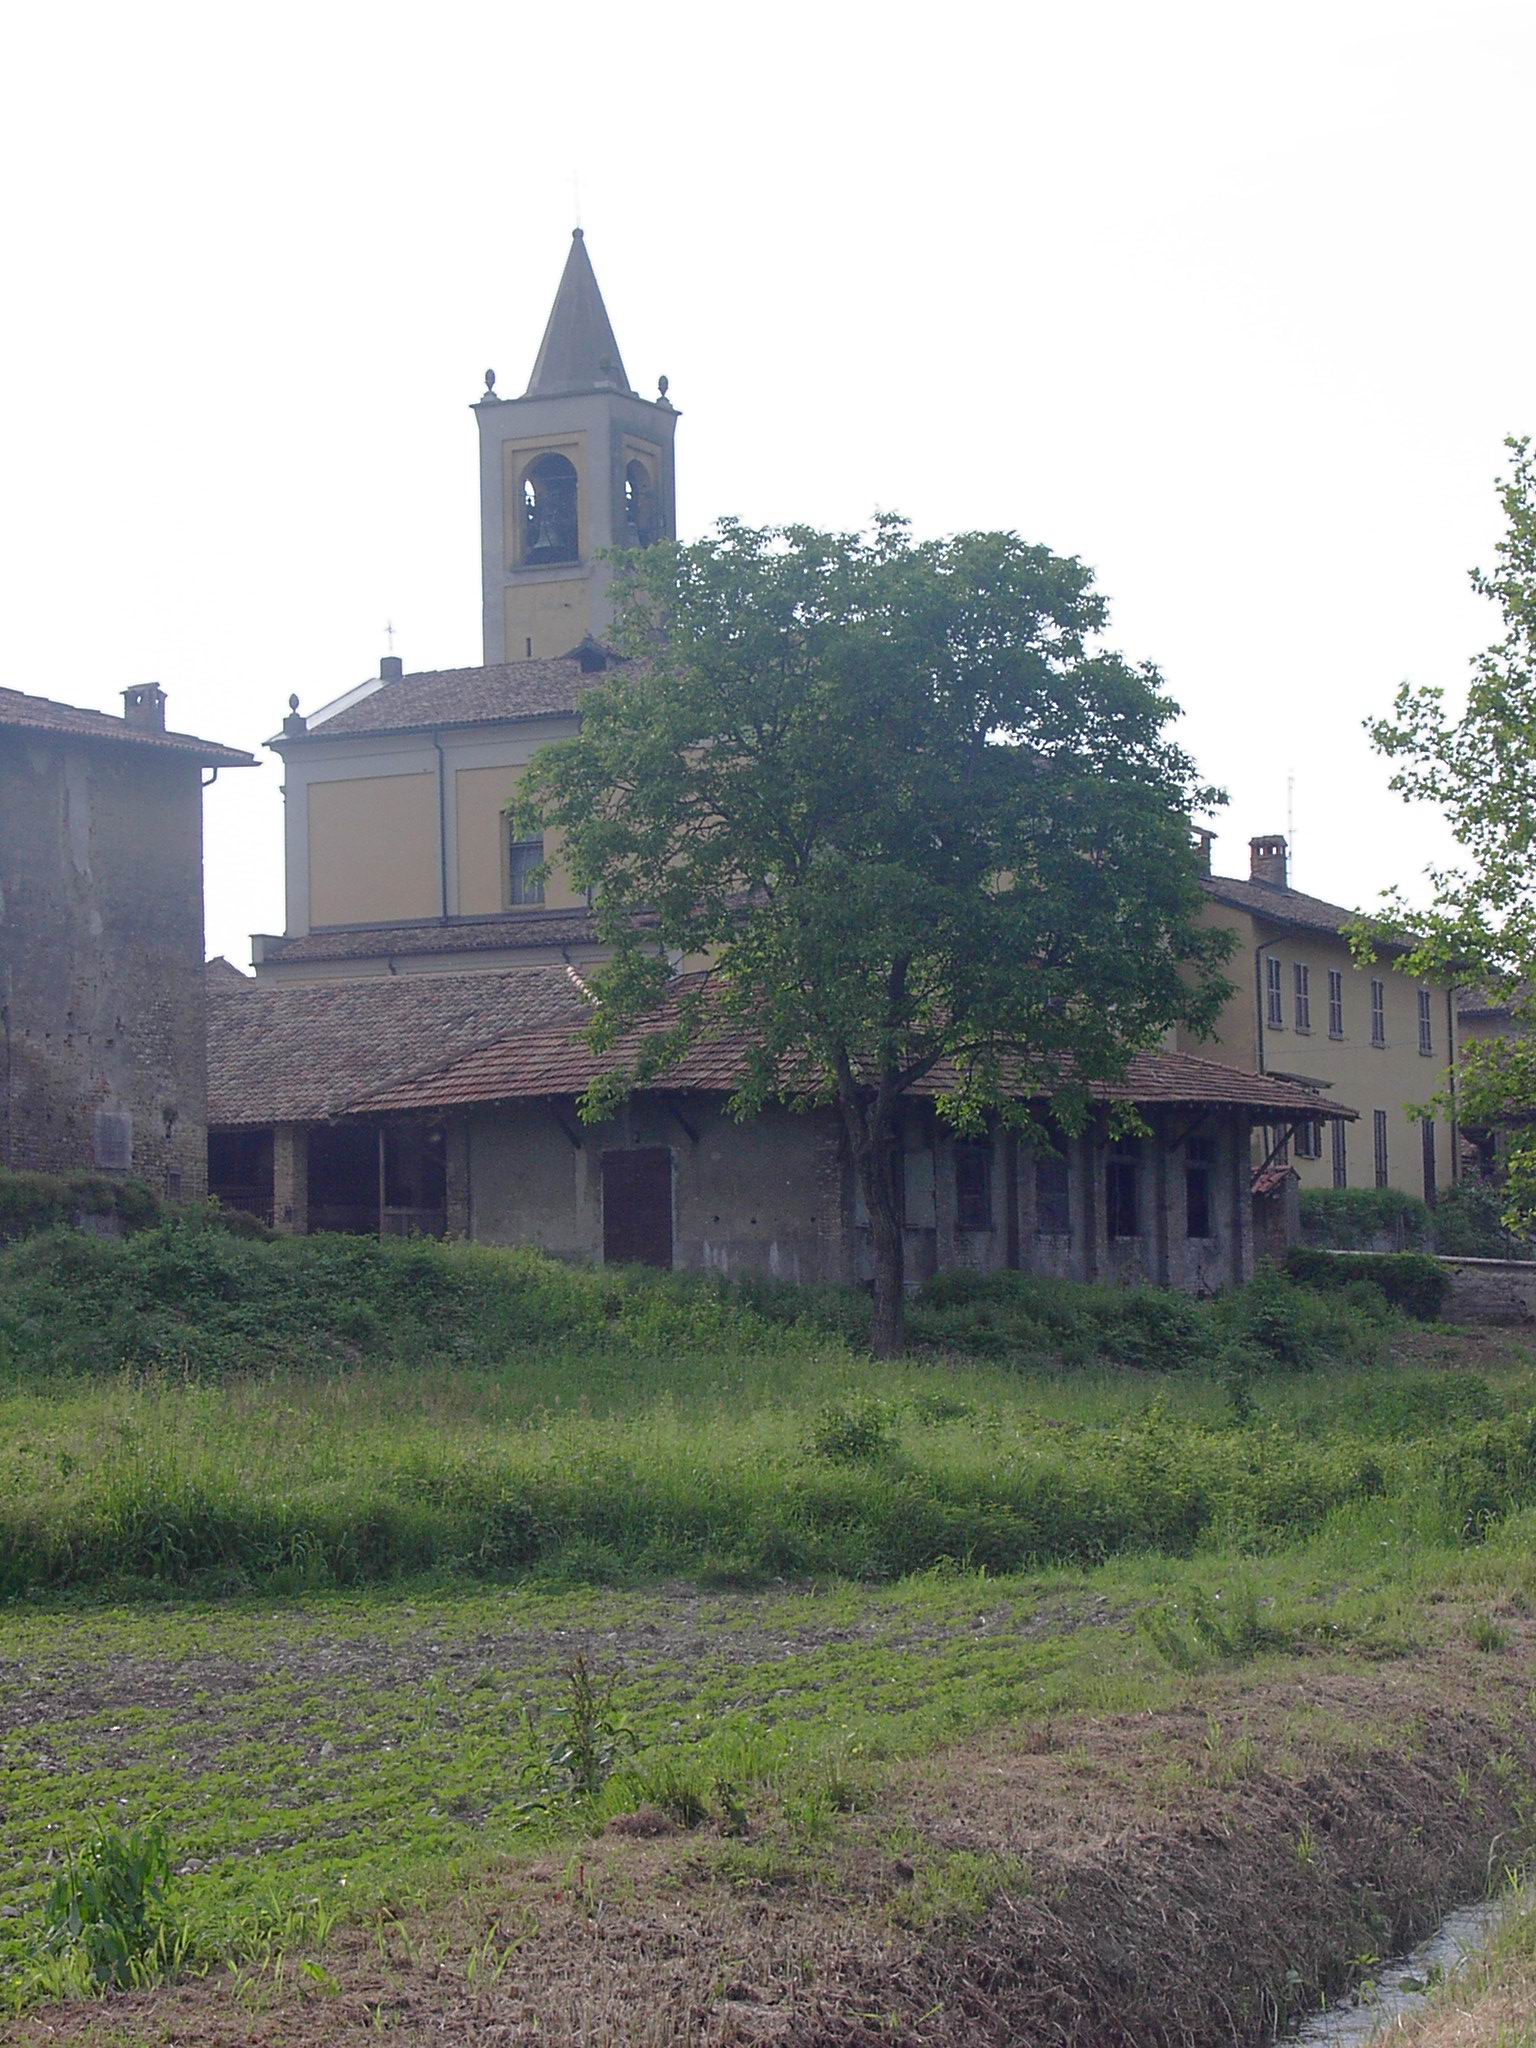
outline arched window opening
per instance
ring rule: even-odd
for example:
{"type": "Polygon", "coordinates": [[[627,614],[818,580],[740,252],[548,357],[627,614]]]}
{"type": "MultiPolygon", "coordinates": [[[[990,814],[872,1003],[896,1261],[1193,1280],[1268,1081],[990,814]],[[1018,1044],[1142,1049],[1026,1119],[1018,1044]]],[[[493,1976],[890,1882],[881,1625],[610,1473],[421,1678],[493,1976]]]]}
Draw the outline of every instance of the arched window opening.
{"type": "Polygon", "coordinates": [[[657,539],[656,502],[655,491],[649,468],[639,459],[628,462],[625,475],[626,543],[632,547],[648,547],[657,539]]]}
{"type": "Polygon", "coordinates": [[[523,485],[525,509],[525,562],[543,564],[578,561],[578,487],[576,471],[567,457],[552,453],[538,457],[526,471],[523,485]]]}

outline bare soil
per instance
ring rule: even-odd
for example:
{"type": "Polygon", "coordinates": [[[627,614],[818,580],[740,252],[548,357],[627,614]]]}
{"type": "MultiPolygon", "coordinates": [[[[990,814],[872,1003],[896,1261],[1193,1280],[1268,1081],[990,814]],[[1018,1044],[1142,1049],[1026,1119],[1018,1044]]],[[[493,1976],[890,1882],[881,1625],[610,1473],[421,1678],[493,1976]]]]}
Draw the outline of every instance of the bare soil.
{"type": "Polygon", "coordinates": [[[1536,1626],[1519,1620],[1503,1654],[1458,1649],[1355,1671],[1246,1684],[1242,1673],[1190,1682],[1187,1701],[1165,1711],[1016,1726],[889,1776],[875,1804],[808,1836],[775,1812],[749,1819],[745,1839],[676,1829],[659,1814],[631,1818],[571,1858],[503,1864],[433,1915],[338,1935],[323,1956],[324,1976],[244,1972],[27,2016],[7,2040],[166,2048],[344,2048],[375,2042],[662,2048],[875,2048],[1195,2048],[1269,2040],[1277,2022],[1343,1987],[1353,1962],[1407,1946],[1520,1853],[1536,1752],[1536,1626]]]}

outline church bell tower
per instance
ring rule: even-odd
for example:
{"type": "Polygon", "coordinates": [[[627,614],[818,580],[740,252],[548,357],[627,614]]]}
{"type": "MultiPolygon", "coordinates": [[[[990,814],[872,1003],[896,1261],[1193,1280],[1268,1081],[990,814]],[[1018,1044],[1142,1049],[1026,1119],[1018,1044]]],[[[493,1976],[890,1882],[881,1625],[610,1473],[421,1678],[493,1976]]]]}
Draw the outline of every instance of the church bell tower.
{"type": "Polygon", "coordinates": [[[577,228],[527,390],[520,399],[502,400],[488,371],[485,396],[474,406],[480,439],[484,661],[488,664],[569,654],[588,636],[602,640],[609,628],[611,565],[596,559],[604,549],[640,546],[676,537],[673,440],[677,413],[667,399],[665,377],[653,402],[631,390],[580,229],[577,228]]]}

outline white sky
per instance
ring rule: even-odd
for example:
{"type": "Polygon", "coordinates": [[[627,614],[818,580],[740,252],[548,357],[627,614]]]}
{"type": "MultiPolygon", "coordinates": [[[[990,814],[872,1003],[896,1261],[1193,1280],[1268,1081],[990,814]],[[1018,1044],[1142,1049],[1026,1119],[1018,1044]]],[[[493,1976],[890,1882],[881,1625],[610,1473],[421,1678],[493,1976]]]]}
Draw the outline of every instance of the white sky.
{"type": "MultiPolygon", "coordinates": [[[[692,536],[719,514],[856,525],[875,507],[905,510],[921,532],[1004,525],[1095,565],[1121,647],[1161,665],[1204,774],[1229,788],[1216,866],[1245,873],[1248,835],[1282,827],[1294,771],[1299,885],[1352,904],[1419,875],[1435,825],[1394,800],[1359,728],[1406,676],[1458,685],[1497,623],[1464,578],[1493,548],[1502,435],[1536,427],[1536,275],[1529,261],[1536,8],[1529,1],[1103,0],[735,6],[271,5],[85,4],[9,11],[0,110],[4,319],[0,326],[0,683],[116,711],[123,685],[160,679],[176,726],[253,749],[276,729],[291,690],[309,710],[375,672],[390,617],[408,670],[480,660],[474,400],[488,364],[509,396],[525,383],[566,250],[576,202],[631,379],[647,395],[665,370],[678,408],[680,528],[692,536]]],[[[209,948],[246,961],[249,931],[282,929],[279,773],[271,755],[260,772],[224,773],[207,799],[209,948]]]]}

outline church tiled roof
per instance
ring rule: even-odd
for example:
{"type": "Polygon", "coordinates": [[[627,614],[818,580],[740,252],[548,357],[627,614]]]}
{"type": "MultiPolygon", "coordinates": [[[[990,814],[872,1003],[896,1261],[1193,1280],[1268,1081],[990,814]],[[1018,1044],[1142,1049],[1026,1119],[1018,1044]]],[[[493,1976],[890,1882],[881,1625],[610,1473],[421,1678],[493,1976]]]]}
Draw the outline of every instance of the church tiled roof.
{"type": "Polygon", "coordinates": [[[380,682],[378,686],[331,715],[315,714],[305,734],[286,734],[274,743],[280,749],[308,738],[323,740],[354,735],[396,733],[575,713],[585,693],[612,671],[612,657],[607,668],[586,668],[575,650],[567,656],[407,674],[380,682]]]}

